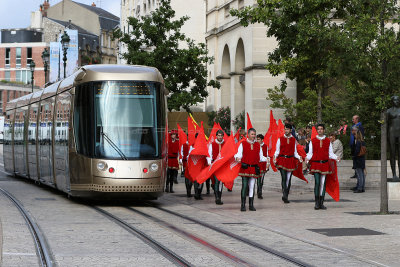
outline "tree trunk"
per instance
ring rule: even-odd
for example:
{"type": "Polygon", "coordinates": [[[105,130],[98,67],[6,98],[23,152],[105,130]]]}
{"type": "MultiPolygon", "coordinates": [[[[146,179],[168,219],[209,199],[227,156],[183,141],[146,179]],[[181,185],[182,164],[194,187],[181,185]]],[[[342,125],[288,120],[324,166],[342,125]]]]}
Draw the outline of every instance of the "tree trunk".
{"type": "Polygon", "coordinates": [[[319,86],[318,89],[317,94],[318,92],[317,105],[317,121],[318,123],[322,123],[322,86],[319,86]]]}
{"type": "Polygon", "coordinates": [[[380,209],[380,213],[384,214],[388,214],[388,201],[387,180],[387,126],[386,113],[384,109],[381,113],[381,122],[382,120],[381,129],[381,194],[380,209]]]}

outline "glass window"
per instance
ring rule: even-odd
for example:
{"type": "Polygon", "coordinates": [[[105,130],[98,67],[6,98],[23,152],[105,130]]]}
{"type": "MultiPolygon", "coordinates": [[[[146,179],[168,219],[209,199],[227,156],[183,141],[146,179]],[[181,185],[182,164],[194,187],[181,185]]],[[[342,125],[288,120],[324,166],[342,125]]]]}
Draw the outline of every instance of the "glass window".
{"type": "Polygon", "coordinates": [[[165,114],[163,108],[164,95],[160,91],[160,83],[141,81],[108,81],[106,82],[96,82],[79,86],[76,91],[76,96],[74,120],[75,120],[74,127],[78,152],[89,156],[93,156],[97,158],[107,158],[118,159],[125,158],[129,159],[144,158],[159,158],[161,153],[160,147],[162,138],[161,131],[156,130],[165,126],[165,114]],[[87,90],[89,86],[92,90],[87,90]]]}
{"type": "Polygon", "coordinates": [[[21,48],[16,48],[16,67],[19,68],[21,67],[21,48]]]}
{"type": "Polygon", "coordinates": [[[5,61],[5,67],[8,67],[9,69],[10,65],[10,54],[11,52],[10,48],[6,48],[5,61]]]}
{"type": "Polygon", "coordinates": [[[32,60],[32,49],[33,48],[29,47],[27,49],[27,63],[26,65],[28,66],[32,60]]]}
{"type": "Polygon", "coordinates": [[[6,81],[10,81],[11,79],[10,71],[5,71],[5,79],[6,81]]]}
{"type": "Polygon", "coordinates": [[[21,82],[22,80],[22,71],[20,70],[16,70],[16,81],[17,81],[21,82]]]}

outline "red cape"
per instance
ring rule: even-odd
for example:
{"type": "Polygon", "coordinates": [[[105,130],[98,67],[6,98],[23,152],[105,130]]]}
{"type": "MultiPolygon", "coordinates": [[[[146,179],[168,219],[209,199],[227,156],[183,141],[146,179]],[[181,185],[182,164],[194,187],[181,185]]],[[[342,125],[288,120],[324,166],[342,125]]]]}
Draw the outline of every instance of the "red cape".
{"type": "Polygon", "coordinates": [[[326,177],[326,191],[335,201],[339,201],[340,197],[340,189],[339,182],[337,174],[337,165],[336,160],[332,160],[330,159],[329,161],[330,167],[332,171],[332,174],[328,174],[326,177]]]}

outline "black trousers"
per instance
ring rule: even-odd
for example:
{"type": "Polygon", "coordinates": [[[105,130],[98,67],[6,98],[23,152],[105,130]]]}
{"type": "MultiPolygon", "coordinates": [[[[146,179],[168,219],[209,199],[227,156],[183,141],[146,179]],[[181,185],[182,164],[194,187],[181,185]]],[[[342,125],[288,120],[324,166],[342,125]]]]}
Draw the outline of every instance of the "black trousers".
{"type": "Polygon", "coordinates": [[[168,188],[168,185],[170,190],[173,188],[173,183],[175,179],[177,179],[178,170],[174,169],[172,169],[168,168],[167,171],[167,175],[166,188],[168,188]]]}

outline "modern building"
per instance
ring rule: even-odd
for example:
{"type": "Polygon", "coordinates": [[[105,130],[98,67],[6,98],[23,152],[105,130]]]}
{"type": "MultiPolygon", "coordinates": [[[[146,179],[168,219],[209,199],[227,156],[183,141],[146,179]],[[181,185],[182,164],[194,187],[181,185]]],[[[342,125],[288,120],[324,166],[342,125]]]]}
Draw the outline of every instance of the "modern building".
{"type": "MultiPolygon", "coordinates": [[[[222,107],[230,106],[232,119],[237,115],[243,111],[248,112],[252,121],[252,125],[258,130],[264,133],[267,129],[269,124],[269,119],[270,101],[265,100],[268,95],[267,89],[279,85],[281,81],[286,76],[273,77],[265,68],[267,61],[268,53],[272,51],[276,46],[276,39],[265,36],[267,29],[265,25],[259,24],[252,24],[247,27],[241,26],[238,19],[229,14],[230,9],[240,9],[246,6],[252,6],[256,4],[256,0],[206,0],[206,32],[205,36],[206,42],[210,55],[214,57],[214,63],[208,66],[209,79],[216,79],[220,81],[221,85],[221,89],[209,89],[209,96],[206,101],[206,111],[216,110],[222,107]]],[[[288,81],[287,95],[296,101],[296,82],[292,81],[288,81]]],[[[280,110],[274,110],[275,117],[283,118],[283,112],[280,110]]]]}
{"type": "Polygon", "coordinates": [[[35,62],[34,78],[33,82],[34,90],[39,90],[45,83],[44,63],[42,59],[42,53],[47,46],[46,43],[42,42],[42,32],[36,30],[24,29],[1,29],[2,42],[0,44],[0,114],[4,111],[5,104],[9,101],[32,92],[31,72],[29,66],[32,60],[35,62]]]}

